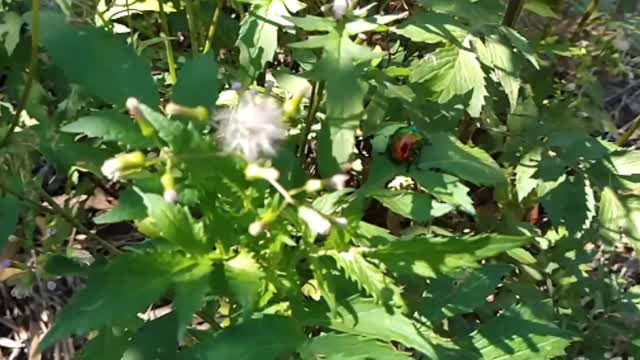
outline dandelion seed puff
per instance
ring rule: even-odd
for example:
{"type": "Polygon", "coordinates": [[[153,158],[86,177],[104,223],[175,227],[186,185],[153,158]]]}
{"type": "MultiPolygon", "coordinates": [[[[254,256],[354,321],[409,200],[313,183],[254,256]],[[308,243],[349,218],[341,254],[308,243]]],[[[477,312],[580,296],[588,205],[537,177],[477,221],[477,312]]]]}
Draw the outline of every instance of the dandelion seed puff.
{"type": "Polygon", "coordinates": [[[219,111],[215,117],[218,127],[217,136],[224,150],[230,152],[242,154],[247,160],[252,162],[263,157],[270,157],[275,155],[280,141],[286,137],[287,133],[286,129],[282,122],[283,112],[276,100],[269,96],[248,91],[241,94],[239,103],[236,107],[219,111]]]}

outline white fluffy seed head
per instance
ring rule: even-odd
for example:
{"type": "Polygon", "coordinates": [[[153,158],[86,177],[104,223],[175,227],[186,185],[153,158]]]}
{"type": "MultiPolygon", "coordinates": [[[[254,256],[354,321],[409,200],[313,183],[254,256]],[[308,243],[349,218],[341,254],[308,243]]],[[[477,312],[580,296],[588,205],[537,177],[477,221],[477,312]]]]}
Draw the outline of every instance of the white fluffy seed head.
{"type": "Polygon", "coordinates": [[[219,111],[215,117],[217,124],[217,136],[224,150],[230,152],[241,154],[249,161],[253,162],[261,158],[275,156],[279,142],[287,136],[287,130],[282,122],[283,112],[281,107],[272,97],[249,91],[241,94],[239,103],[236,107],[219,111]]]}
{"type": "Polygon", "coordinates": [[[331,227],[331,222],[322,215],[316,211],[310,208],[305,206],[301,206],[298,210],[298,214],[301,219],[305,221],[311,230],[319,234],[324,235],[328,235],[330,231],[331,227]]]}

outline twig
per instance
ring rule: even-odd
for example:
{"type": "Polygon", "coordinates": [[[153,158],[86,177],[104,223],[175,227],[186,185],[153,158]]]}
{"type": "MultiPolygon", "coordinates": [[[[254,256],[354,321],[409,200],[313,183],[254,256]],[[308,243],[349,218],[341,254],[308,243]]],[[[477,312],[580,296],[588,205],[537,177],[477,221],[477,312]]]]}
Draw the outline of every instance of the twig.
{"type": "Polygon", "coordinates": [[[224,2],[224,0],[218,0],[217,5],[212,18],[211,24],[209,28],[207,37],[203,52],[204,55],[211,49],[214,39],[219,20],[221,12],[224,2]]]}
{"type": "Polygon", "coordinates": [[[6,145],[19,123],[21,114],[25,108],[35,79],[38,66],[39,41],[40,27],[40,0],[32,0],[32,25],[31,60],[30,62],[29,73],[22,96],[15,113],[13,120],[10,124],[4,137],[0,143],[0,148],[6,145]]]}
{"type": "Polygon", "coordinates": [[[633,122],[633,125],[618,139],[617,144],[619,146],[624,146],[624,145],[633,135],[640,127],[640,115],[638,115],[633,122]]]}
{"type": "Polygon", "coordinates": [[[174,54],[173,49],[171,43],[169,39],[169,28],[166,14],[164,8],[163,4],[163,0],[158,0],[159,8],[159,12],[163,34],[161,34],[164,40],[165,44],[167,59],[171,81],[174,85],[177,80],[176,68],[174,54]]]}
{"type": "Polygon", "coordinates": [[[503,18],[502,24],[509,27],[514,28],[520,16],[524,6],[524,0],[510,0],[507,7],[505,14],[503,18]]]}

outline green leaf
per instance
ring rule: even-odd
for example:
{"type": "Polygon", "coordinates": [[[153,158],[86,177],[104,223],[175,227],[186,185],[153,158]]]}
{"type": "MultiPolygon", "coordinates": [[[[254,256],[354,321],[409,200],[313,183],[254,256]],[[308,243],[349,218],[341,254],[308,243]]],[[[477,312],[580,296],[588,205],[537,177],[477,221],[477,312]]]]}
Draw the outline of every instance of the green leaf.
{"type": "Polygon", "coordinates": [[[117,327],[107,327],[99,331],[98,335],[93,338],[83,346],[81,352],[73,359],[82,360],[121,360],[123,354],[127,348],[128,341],[131,334],[124,330],[117,327]]]}
{"type": "Polygon", "coordinates": [[[204,303],[204,299],[210,288],[210,275],[212,270],[211,266],[199,266],[184,276],[176,283],[174,301],[174,305],[177,321],[178,337],[182,338],[185,332],[186,328],[192,324],[193,314],[203,307],[204,303]]]}
{"type": "Polygon", "coordinates": [[[260,292],[265,275],[256,261],[250,253],[242,251],[235,257],[225,263],[224,271],[231,291],[235,294],[243,308],[244,314],[250,314],[255,306],[260,292]]]}
{"type": "Polygon", "coordinates": [[[595,199],[593,191],[589,181],[579,176],[570,177],[564,176],[551,189],[542,196],[541,201],[553,224],[557,226],[563,225],[572,233],[587,229],[590,225],[592,220],[595,215],[595,199]]]}
{"type": "Polygon", "coordinates": [[[420,0],[419,2],[424,6],[436,12],[447,13],[468,20],[473,26],[482,25],[488,23],[499,23],[501,19],[501,14],[504,9],[504,7],[499,0],[483,0],[479,1],[469,0],[420,0]]]}
{"type": "Polygon", "coordinates": [[[460,269],[479,268],[478,260],[494,256],[508,250],[521,247],[531,241],[532,237],[491,234],[484,234],[470,237],[455,236],[443,238],[436,238],[418,237],[407,240],[391,242],[386,246],[370,251],[367,256],[380,260],[393,272],[399,274],[415,274],[426,277],[435,277],[437,273],[448,273],[460,269]]]}
{"type": "Polygon", "coordinates": [[[532,359],[551,359],[563,355],[565,350],[575,338],[571,332],[558,327],[545,317],[541,316],[543,303],[532,308],[523,305],[509,309],[499,316],[481,325],[479,329],[472,334],[473,344],[477,349],[482,359],[492,360],[507,359],[519,360],[532,359]]]}
{"type": "Polygon", "coordinates": [[[426,87],[435,92],[437,101],[442,104],[447,102],[455,96],[471,93],[471,97],[466,111],[473,117],[479,117],[485,102],[485,98],[488,94],[481,64],[476,54],[470,50],[472,43],[477,46],[481,46],[481,42],[469,34],[462,42],[463,47],[451,46],[443,47],[438,49],[415,65],[409,79],[413,82],[424,83],[426,87]]]}
{"type": "Polygon", "coordinates": [[[122,356],[119,360],[145,360],[149,359],[164,360],[172,360],[176,359],[178,346],[178,338],[176,334],[177,322],[174,312],[148,322],[138,330],[138,331],[131,339],[122,356]]]}
{"type": "Polygon", "coordinates": [[[446,204],[434,203],[431,195],[420,192],[394,191],[390,190],[379,190],[368,194],[382,203],[386,207],[398,214],[411,219],[421,222],[425,222],[431,220],[432,218],[442,216],[453,209],[446,204]]]}
{"type": "Polygon", "coordinates": [[[387,341],[396,341],[421,352],[432,359],[437,359],[436,351],[433,344],[454,348],[455,346],[417,323],[397,312],[391,313],[386,309],[370,300],[357,298],[350,301],[347,308],[340,308],[339,313],[331,318],[329,326],[335,330],[351,334],[387,341]]]}
{"type": "Polygon", "coordinates": [[[249,319],[243,322],[224,329],[217,336],[210,337],[180,354],[179,359],[186,360],[204,360],[208,359],[225,360],[245,360],[258,359],[269,360],[285,358],[297,348],[305,339],[302,331],[292,319],[273,315],[265,315],[260,318],[249,319]]]}
{"type": "Polygon", "coordinates": [[[636,248],[640,248],[640,200],[635,196],[624,196],[619,194],[610,187],[605,187],[602,191],[600,200],[598,216],[600,234],[612,241],[616,243],[625,237],[631,240],[636,248]]]}
{"type": "Polygon", "coordinates": [[[45,350],[66,337],[74,334],[81,335],[104,326],[128,319],[146,308],[164,294],[175,281],[180,281],[192,271],[203,266],[209,266],[207,261],[182,256],[174,253],[162,252],[151,252],[147,253],[130,253],[118,256],[109,265],[99,268],[90,276],[86,287],[79,291],[63,309],[59,312],[55,323],[40,344],[40,349],[45,350]]]}
{"type": "Polygon", "coordinates": [[[178,79],[171,98],[174,102],[181,105],[193,107],[198,106],[203,106],[208,109],[214,107],[218,94],[219,88],[218,65],[212,54],[206,54],[197,56],[191,59],[183,66],[178,75],[178,79]]]}
{"type": "Polygon", "coordinates": [[[631,175],[636,175],[640,174],[640,151],[616,151],[610,154],[610,158],[615,168],[618,175],[626,176],[631,175]]]}
{"type": "Polygon", "coordinates": [[[141,195],[147,208],[148,216],[152,219],[157,230],[163,238],[193,254],[203,254],[210,250],[210,244],[205,234],[202,222],[194,220],[187,208],[176,204],[171,204],[164,200],[162,196],[156,194],[142,193],[141,195]]]}
{"type": "Polygon", "coordinates": [[[510,265],[502,264],[488,264],[477,270],[464,271],[453,274],[449,277],[439,277],[431,281],[427,291],[428,293],[427,297],[423,299],[421,306],[422,309],[421,314],[427,318],[433,325],[449,317],[472,312],[477,307],[486,302],[486,297],[493,293],[504,276],[514,268],[510,265]]]}
{"type": "Polygon", "coordinates": [[[151,75],[151,67],[143,58],[136,56],[135,51],[114,35],[94,26],[74,24],[65,21],[64,16],[51,11],[42,11],[40,16],[41,28],[48,30],[41,32],[41,43],[47,50],[53,62],[64,71],[69,80],[83,86],[92,94],[106,101],[119,106],[124,106],[127,98],[132,96],[136,97],[142,102],[151,106],[158,106],[160,102],[157,88],[151,75]]]}
{"type": "Polygon", "coordinates": [[[92,137],[97,137],[107,141],[114,141],[132,148],[147,148],[152,147],[154,143],[151,138],[145,137],[141,132],[134,120],[127,116],[112,110],[101,110],[86,116],[82,117],[75,121],[62,127],[60,130],[68,133],[83,134],[92,137]]]}
{"type": "Polygon", "coordinates": [[[251,8],[244,18],[241,23],[240,33],[236,45],[240,50],[240,55],[239,59],[245,84],[247,84],[256,78],[259,73],[263,71],[264,66],[268,61],[272,61],[277,48],[278,38],[278,26],[291,26],[291,24],[285,17],[305,7],[305,5],[296,1],[272,0],[265,1],[255,1],[251,8]]]}
{"type": "Polygon", "coordinates": [[[511,113],[516,109],[521,81],[519,76],[521,65],[520,60],[512,49],[510,43],[507,43],[506,39],[500,36],[493,35],[486,37],[485,41],[487,53],[491,60],[491,65],[495,71],[498,79],[508,97],[511,107],[511,113]]]}
{"type": "Polygon", "coordinates": [[[371,359],[382,360],[411,360],[411,355],[395,350],[391,345],[382,343],[374,340],[352,335],[329,333],[324,335],[315,337],[309,340],[299,348],[299,352],[304,360],[314,360],[318,359],[335,360],[367,360],[371,359]]]}
{"type": "Polygon", "coordinates": [[[464,211],[471,215],[476,215],[473,201],[468,194],[470,189],[464,185],[462,181],[456,177],[444,173],[426,170],[412,170],[410,175],[417,183],[439,199],[464,211]]]}
{"type": "Polygon", "coordinates": [[[339,267],[343,269],[347,277],[354,281],[363,288],[378,301],[384,304],[388,304],[392,303],[402,308],[407,308],[401,294],[402,290],[395,283],[395,281],[384,274],[383,270],[367,261],[363,256],[361,251],[353,246],[350,250],[342,252],[333,250],[326,251],[325,254],[333,258],[339,267]]]}
{"type": "Polygon", "coordinates": [[[12,11],[6,11],[6,9],[2,15],[2,21],[0,24],[0,39],[3,39],[4,48],[9,56],[12,54],[18,43],[20,39],[20,33],[23,23],[21,16],[17,13],[12,11]]]}
{"type": "Polygon", "coordinates": [[[546,2],[542,0],[530,0],[525,2],[524,7],[525,9],[534,13],[540,16],[554,19],[559,20],[560,18],[546,2]]]}
{"type": "Polygon", "coordinates": [[[467,31],[461,23],[449,15],[430,12],[431,13],[421,13],[414,15],[397,27],[391,27],[389,31],[404,36],[415,42],[433,43],[448,42],[457,43],[466,36],[467,31]]]}
{"type": "Polygon", "coordinates": [[[537,147],[525,154],[516,167],[515,171],[516,175],[515,180],[516,190],[518,197],[518,201],[522,202],[533,190],[537,188],[540,180],[533,176],[538,172],[538,168],[542,159],[542,147],[537,147]]]}
{"type": "Polygon", "coordinates": [[[140,104],[140,108],[144,116],[158,132],[158,136],[176,151],[182,151],[189,148],[192,139],[185,125],[181,122],[169,119],[165,116],[146,104],[140,104]]]}
{"type": "Polygon", "coordinates": [[[61,255],[52,255],[47,258],[45,264],[44,269],[47,273],[59,276],[73,276],[84,275],[87,273],[88,267],[85,265],[69,257],[61,255]]]}
{"type": "Polygon", "coordinates": [[[426,169],[437,168],[453,174],[460,178],[479,185],[503,185],[508,183],[503,171],[495,161],[485,152],[479,148],[474,148],[464,145],[453,136],[443,133],[437,133],[429,137],[430,144],[423,149],[419,166],[422,169],[426,169]]]}
{"type": "Polygon", "coordinates": [[[124,221],[141,219],[147,216],[147,210],[142,197],[131,187],[122,192],[119,197],[117,206],[106,213],[98,216],[93,219],[94,223],[99,224],[103,224],[116,223],[124,221]]]}
{"type": "Polygon", "coordinates": [[[10,235],[14,233],[21,213],[24,208],[24,204],[11,195],[7,194],[3,197],[0,197],[0,250],[4,249],[5,246],[8,241],[10,235]]]}

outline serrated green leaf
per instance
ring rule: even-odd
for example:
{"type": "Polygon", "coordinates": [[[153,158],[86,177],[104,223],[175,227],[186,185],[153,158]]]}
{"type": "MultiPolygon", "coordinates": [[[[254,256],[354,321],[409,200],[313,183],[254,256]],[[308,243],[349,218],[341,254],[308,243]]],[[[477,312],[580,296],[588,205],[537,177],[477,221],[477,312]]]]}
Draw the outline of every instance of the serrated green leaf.
{"type": "Polygon", "coordinates": [[[130,253],[118,256],[108,265],[100,268],[91,274],[88,280],[87,286],[78,292],[57,316],[55,324],[47,334],[40,344],[40,349],[45,350],[66,337],[75,334],[80,335],[107,325],[130,318],[146,308],[164,294],[175,281],[179,281],[188,276],[189,272],[202,266],[208,266],[206,261],[185,257],[177,254],[165,252],[151,252],[147,253],[130,253]]]}
{"type": "Polygon", "coordinates": [[[470,189],[462,183],[462,181],[456,177],[444,173],[426,170],[411,170],[410,175],[414,180],[437,198],[466,212],[471,215],[476,215],[473,201],[468,194],[470,189]]]}
{"type": "Polygon", "coordinates": [[[419,166],[422,169],[426,169],[437,168],[453,174],[460,178],[479,185],[503,185],[508,183],[503,171],[491,156],[479,148],[472,148],[461,143],[454,137],[448,134],[442,133],[438,133],[429,136],[430,144],[423,149],[419,166]]]}
{"type": "Polygon", "coordinates": [[[610,158],[612,163],[615,168],[617,174],[624,176],[632,175],[636,175],[640,174],[640,151],[616,151],[610,154],[610,158]]]}
{"type": "Polygon", "coordinates": [[[475,268],[479,267],[478,260],[494,256],[508,250],[521,247],[531,241],[532,237],[494,234],[485,234],[469,237],[458,236],[439,238],[416,237],[408,240],[392,242],[385,246],[370,252],[365,255],[382,261],[392,272],[399,274],[415,274],[426,277],[435,277],[437,273],[449,273],[457,270],[475,268]]]}
{"type": "Polygon", "coordinates": [[[183,336],[187,327],[191,325],[193,318],[193,314],[199,310],[204,304],[204,299],[209,290],[210,276],[212,270],[211,266],[200,266],[195,268],[178,282],[176,284],[175,288],[174,305],[177,322],[176,325],[179,339],[183,336]]]}
{"type": "Polygon", "coordinates": [[[250,314],[255,306],[260,292],[265,275],[259,265],[250,253],[243,251],[235,257],[225,263],[224,272],[231,291],[235,294],[243,308],[244,314],[250,314]]]}
{"type": "Polygon", "coordinates": [[[81,352],[73,359],[82,360],[121,360],[124,352],[126,350],[130,334],[122,329],[116,328],[108,327],[101,330],[98,335],[93,338],[83,346],[81,352]]]}
{"type": "Polygon", "coordinates": [[[433,43],[448,42],[456,43],[463,39],[466,35],[467,31],[459,21],[449,15],[429,12],[431,13],[421,13],[414,15],[398,26],[389,28],[391,32],[404,36],[415,42],[433,43]]]}
{"type": "Polygon", "coordinates": [[[617,242],[626,237],[631,240],[636,248],[640,248],[640,200],[635,196],[622,196],[610,187],[605,187],[602,191],[599,205],[598,220],[600,225],[599,230],[601,234],[613,242],[617,242]]]}
{"type": "Polygon", "coordinates": [[[204,254],[210,249],[210,245],[204,231],[203,224],[193,219],[187,208],[176,204],[167,203],[162,196],[156,194],[142,193],[141,195],[147,208],[148,216],[152,219],[153,223],[161,237],[189,252],[193,254],[204,254]]]}
{"type": "Polygon", "coordinates": [[[127,116],[112,110],[101,110],[86,116],[82,117],[75,121],[62,127],[60,130],[67,133],[82,134],[92,137],[97,137],[107,141],[114,141],[132,148],[148,148],[154,145],[153,139],[143,136],[134,120],[127,116]]]}
{"type": "Polygon", "coordinates": [[[479,1],[469,0],[420,0],[419,2],[424,6],[434,11],[449,14],[465,19],[475,26],[490,23],[499,23],[501,19],[501,14],[504,9],[504,7],[499,0],[483,0],[479,1]]]}
{"type": "Polygon", "coordinates": [[[470,35],[461,40],[462,47],[453,46],[441,47],[415,65],[409,79],[413,82],[423,83],[431,90],[437,94],[435,100],[442,104],[447,102],[455,96],[472,93],[467,108],[467,112],[473,117],[479,117],[485,102],[485,98],[488,94],[486,88],[485,75],[477,55],[471,51],[471,44],[480,45],[480,41],[470,35]]]}
{"type": "Polygon", "coordinates": [[[312,338],[299,348],[299,352],[304,360],[315,360],[319,359],[334,360],[368,360],[372,359],[381,360],[411,360],[410,355],[396,350],[390,345],[379,342],[368,338],[343,334],[329,333],[324,335],[312,338]]]}
{"type": "Polygon", "coordinates": [[[472,312],[475,308],[486,302],[486,297],[493,293],[504,276],[514,268],[510,265],[502,264],[488,264],[476,270],[472,270],[459,272],[446,277],[439,277],[431,281],[427,290],[428,296],[422,300],[421,307],[422,309],[421,314],[427,318],[432,324],[436,324],[446,318],[461,314],[472,312]]]}
{"type": "Polygon", "coordinates": [[[4,248],[9,238],[14,232],[18,223],[19,217],[22,211],[25,207],[23,203],[11,195],[7,194],[0,198],[0,251],[4,248]]]}
{"type": "Polygon", "coordinates": [[[542,147],[536,147],[528,153],[523,156],[523,157],[516,167],[515,171],[516,175],[516,190],[518,197],[518,201],[521,202],[538,186],[540,180],[533,176],[538,172],[538,168],[542,159],[542,147]]]}
{"type": "Polygon", "coordinates": [[[215,105],[218,95],[219,88],[218,65],[211,53],[210,54],[200,55],[191,59],[183,66],[178,75],[178,79],[171,97],[174,102],[181,105],[193,107],[198,106],[203,106],[209,109],[215,105]]]}
{"type": "Polygon", "coordinates": [[[558,183],[542,196],[541,201],[553,224],[557,226],[563,225],[572,233],[578,232],[587,229],[590,225],[592,220],[595,215],[595,199],[593,191],[589,181],[579,176],[572,177],[564,176],[558,183]]]}
{"type": "Polygon", "coordinates": [[[379,190],[368,194],[382,203],[386,207],[398,214],[411,219],[421,222],[425,222],[437,217],[442,216],[454,209],[446,204],[434,202],[431,195],[421,192],[394,191],[390,190],[379,190]]]}
{"type": "Polygon", "coordinates": [[[239,36],[236,45],[240,50],[240,55],[239,60],[241,68],[241,74],[246,84],[255,79],[258,74],[263,70],[264,66],[268,61],[272,61],[277,48],[278,38],[278,26],[290,26],[291,24],[285,17],[290,15],[290,11],[294,13],[304,7],[304,4],[294,1],[272,0],[263,1],[255,2],[242,21],[239,36]]]}
{"type": "Polygon", "coordinates": [[[52,11],[42,11],[40,17],[40,26],[48,31],[42,31],[41,43],[46,49],[53,62],[64,71],[65,75],[72,81],[83,86],[92,94],[118,106],[124,106],[127,98],[132,96],[137,97],[140,101],[153,106],[159,105],[159,99],[158,90],[151,76],[151,69],[149,64],[135,54],[134,50],[126,45],[123,41],[112,34],[93,26],[74,24],[65,21],[64,16],[52,11]]]}
{"type": "Polygon", "coordinates": [[[472,335],[473,343],[482,359],[495,360],[508,358],[516,360],[535,359],[551,359],[563,355],[566,349],[575,338],[571,332],[558,327],[545,317],[540,316],[541,309],[546,303],[531,308],[523,305],[509,309],[499,316],[485,323],[472,335]]]}
{"type": "Polygon", "coordinates": [[[9,56],[12,54],[18,43],[20,39],[20,33],[23,22],[22,17],[18,13],[11,11],[6,11],[6,8],[2,16],[2,21],[0,24],[0,39],[4,39],[3,43],[6,51],[9,56]]]}
{"type": "Polygon", "coordinates": [[[117,359],[126,360],[145,360],[149,359],[162,360],[172,360],[176,359],[178,346],[178,338],[176,332],[178,326],[175,313],[171,313],[148,322],[140,328],[127,345],[123,355],[117,359]]]}
{"type": "Polygon", "coordinates": [[[215,336],[206,339],[181,353],[178,359],[185,360],[204,360],[208,359],[225,360],[249,360],[256,359],[271,360],[283,358],[295,351],[298,346],[306,340],[302,331],[292,319],[273,315],[265,315],[260,318],[249,319],[242,323],[226,328],[215,336]]]}
{"type": "Polygon", "coordinates": [[[354,281],[378,301],[384,304],[388,304],[392,303],[402,308],[406,308],[406,305],[401,295],[402,291],[398,285],[396,285],[394,280],[384,274],[383,270],[367,261],[362,254],[363,253],[354,247],[349,250],[341,252],[333,250],[326,251],[326,255],[334,259],[339,267],[343,269],[347,277],[354,281]]]}
{"type": "Polygon", "coordinates": [[[512,49],[510,44],[502,37],[494,35],[485,38],[485,42],[487,53],[491,60],[491,65],[496,73],[498,79],[508,97],[512,112],[516,109],[521,81],[519,75],[521,67],[521,62],[512,49]]]}
{"type": "Polygon", "coordinates": [[[117,206],[106,213],[98,216],[93,219],[96,224],[105,224],[114,223],[131,220],[138,220],[144,218],[147,214],[147,210],[142,197],[132,188],[128,188],[122,192],[119,197],[117,206]]]}

